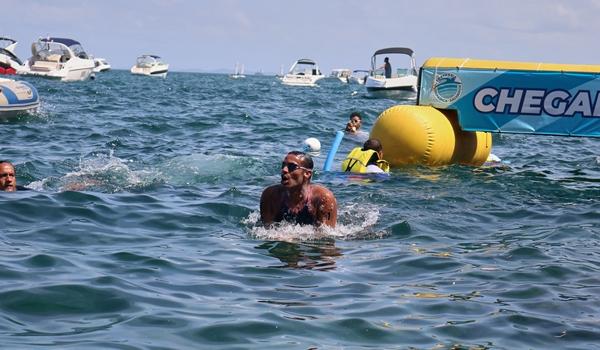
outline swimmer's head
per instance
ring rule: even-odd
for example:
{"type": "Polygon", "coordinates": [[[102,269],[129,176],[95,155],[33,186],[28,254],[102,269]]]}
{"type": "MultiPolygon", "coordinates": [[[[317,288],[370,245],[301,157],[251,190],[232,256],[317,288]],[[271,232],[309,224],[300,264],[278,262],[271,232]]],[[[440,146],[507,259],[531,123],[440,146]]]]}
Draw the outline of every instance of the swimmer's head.
{"type": "Polygon", "coordinates": [[[304,140],[303,145],[303,150],[308,153],[312,155],[318,155],[321,149],[321,144],[319,140],[311,137],[304,140]]]}

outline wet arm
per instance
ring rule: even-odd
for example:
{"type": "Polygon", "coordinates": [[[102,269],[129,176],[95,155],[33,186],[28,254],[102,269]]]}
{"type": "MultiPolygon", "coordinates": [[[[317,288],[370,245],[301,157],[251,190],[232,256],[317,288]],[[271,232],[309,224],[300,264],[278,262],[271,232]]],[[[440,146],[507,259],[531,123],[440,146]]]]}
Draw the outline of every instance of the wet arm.
{"type": "Polygon", "coordinates": [[[328,190],[324,190],[319,202],[318,208],[316,214],[316,220],[318,225],[324,225],[332,227],[335,227],[337,222],[337,205],[336,200],[332,192],[328,190]]]}
{"type": "Polygon", "coordinates": [[[270,188],[266,188],[263,192],[261,196],[260,203],[260,217],[263,224],[266,225],[273,223],[275,216],[276,211],[274,210],[273,203],[273,190],[270,188]]]}

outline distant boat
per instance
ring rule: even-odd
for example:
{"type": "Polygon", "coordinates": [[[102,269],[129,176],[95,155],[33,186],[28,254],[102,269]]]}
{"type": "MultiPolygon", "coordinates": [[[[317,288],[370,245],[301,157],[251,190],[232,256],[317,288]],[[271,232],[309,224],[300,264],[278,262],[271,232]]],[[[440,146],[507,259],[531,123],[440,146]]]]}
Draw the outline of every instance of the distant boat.
{"type": "Polygon", "coordinates": [[[161,77],[166,78],[168,71],[169,65],[162,61],[161,57],[154,55],[142,55],[137,58],[136,63],[130,70],[132,74],[140,75],[153,76],[157,76],[161,77]]]}
{"type": "Polygon", "coordinates": [[[320,71],[318,66],[316,62],[310,59],[299,59],[292,65],[287,74],[285,74],[281,80],[283,85],[302,86],[316,86],[316,82],[321,79],[325,77],[320,71]]]}
{"type": "Polygon", "coordinates": [[[369,76],[371,71],[369,70],[354,70],[351,75],[349,79],[349,83],[364,85],[366,81],[368,76],[369,76]]]}
{"type": "Polygon", "coordinates": [[[65,81],[82,81],[93,77],[94,60],[87,55],[82,46],[78,41],[68,38],[51,38],[42,38],[32,44],[32,56],[25,64],[23,70],[16,71],[18,74],[38,76],[65,81]]]}
{"type": "Polygon", "coordinates": [[[283,64],[280,66],[280,70],[279,74],[276,74],[276,78],[280,80],[282,80],[284,75],[284,71],[283,64]]]}
{"type": "Polygon", "coordinates": [[[97,73],[100,72],[104,72],[110,70],[111,68],[110,64],[108,63],[106,59],[102,58],[94,58],[94,62],[95,66],[93,70],[93,72],[97,73]]]}
{"type": "Polygon", "coordinates": [[[244,66],[242,63],[241,66],[237,63],[236,62],[234,69],[234,74],[232,74],[231,73],[230,78],[235,79],[243,78],[247,77],[244,75],[244,66]]]}
{"type": "Polygon", "coordinates": [[[13,75],[17,73],[17,71],[23,69],[23,63],[15,54],[15,50],[17,43],[15,40],[8,38],[0,37],[0,75],[4,74],[13,75]]]}
{"type": "Polygon", "coordinates": [[[373,55],[371,61],[371,74],[366,78],[365,86],[369,95],[373,97],[396,98],[404,99],[416,97],[418,77],[413,50],[409,48],[395,47],[377,50],[373,55]],[[388,55],[391,54],[396,54],[396,57],[408,56],[409,60],[409,66],[405,68],[396,68],[396,74],[391,75],[390,77],[386,77],[383,71],[377,65],[376,58],[381,55],[388,55]]]}
{"type": "Polygon", "coordinates": [[[344,83],[348,83],[351,75],[351,70],[349,69],[333,69],[330,75],[330,77],[339,79],[340,81],[344,83]]]}

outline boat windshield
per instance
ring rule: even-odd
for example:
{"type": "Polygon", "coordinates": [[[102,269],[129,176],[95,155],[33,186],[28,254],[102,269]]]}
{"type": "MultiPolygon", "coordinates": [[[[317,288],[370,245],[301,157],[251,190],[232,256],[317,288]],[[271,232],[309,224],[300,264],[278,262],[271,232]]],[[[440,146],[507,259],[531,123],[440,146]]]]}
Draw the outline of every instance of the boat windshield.
{"type": "Polygon", "coordinates": [[[292,68],[289,73],[291,74],[298,75],[319,75],[321,74],[317,67],[315,63],[309,62],[297,62],[292,68]]]}
{"type": "Polygon", "coordinates": [[[137,58],[136,65],[139,67],[150,67],[156,64],[158,64],[162,63],[160,57],[156,56],[152,56],[146,55],[145,56],[141,56],[137,58]]]}
{"type": "Polygon", "coordinates": [[[59,43],[43,41],[38,41],[32,45],[32,52],[34,60],[53,60],[56,56],[63,62],[70,59],[70,54],[68,48],[64,45],[59,43]]]}
{"type": "Polygon", "coordinates": [[[11,39],[5,38],[0,38],[0,48],[5,48],[12,44],[16,43],[16,41],[11,39]]]}
{"type": "Polygon", "coordinates": [[[75,56],[83,59],[87,59],[89,58],[87,54],[84,50],[82,46],[80,44],[77,44],[70,46],[70,48],[73,52],[75,56]]]}
{"type": "Polygon", "coordinates": [[[336,77],[348,78],[351,74],[350,70],[348,69],[335,69],[331,71],[331,76],[336,77]]]}
{"type": "Polygon", "coordinates": [[[3,48],[0,48],[0,55],[5,55],[16,62],[20,65],[23,65],[22,61],[15,55],[10,51],[3,48]]]}

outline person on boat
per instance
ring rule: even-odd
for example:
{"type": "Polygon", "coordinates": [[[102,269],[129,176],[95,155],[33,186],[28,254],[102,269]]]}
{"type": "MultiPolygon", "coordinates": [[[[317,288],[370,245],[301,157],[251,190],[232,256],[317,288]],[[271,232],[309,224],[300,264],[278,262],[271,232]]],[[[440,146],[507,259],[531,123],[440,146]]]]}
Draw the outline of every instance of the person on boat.
{"type": "Polygon", "coordinates": [[[269,226],[275,222],[287,221],[295,224],[336,227],[337,218],[337,207],[336,198],[330,190],[322,186],[310,183],[313,172],[313,160],[309,155],[299,151],[292,151],[287,154],[282,163],[280,184],[269,186],[263,191],[260,201],[260,216],[263,224],[269,226]]]}
{"type": "Polygon", "coordinates": [[[385,57],[384,60],[384,64],[378,69],[384,69],[384,74],[386,79],[391,78],[392,76],[392,69],[391,65],[389,61],[389,57],[385,57]]]}
{"type": "Polygon", "coordinates": [[[380,141],[376,139],[368,139],[363,145],[363,147],[357,147],[353,149],[342,163],[342,171],[360,173],[385,173],[389,172],[389,163],[383,159],[383,147],[380,141]]]}
{"type": "Polygon", "coordinates": [[[362,122],[362,116],[357,112],[351,112],[349,121],[346,126],[345,129],[346,132],[354,134],[357,133],[361,126],[362,122]]]}
{"type": "Polygon", "coordinates": [[[12,163],[6,160],[0,160],[0,191],[13,192],[19,190],[28,190],[30,189],[16,184],[16,176],[14,167],[12,163]]]}

